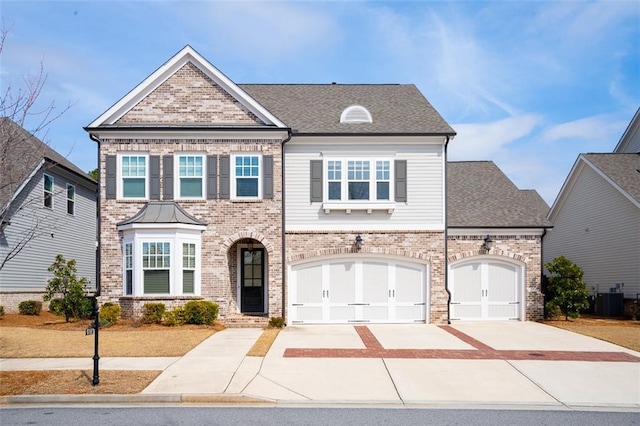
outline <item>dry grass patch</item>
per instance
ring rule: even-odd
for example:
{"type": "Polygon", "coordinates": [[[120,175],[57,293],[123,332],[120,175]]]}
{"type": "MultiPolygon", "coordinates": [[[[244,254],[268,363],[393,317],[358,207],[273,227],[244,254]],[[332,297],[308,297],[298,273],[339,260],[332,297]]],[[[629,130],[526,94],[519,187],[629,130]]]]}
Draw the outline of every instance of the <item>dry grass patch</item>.
{"type": "Polygon", "coordinates": [[[278,334],[280,330],[279,328],[269,328],[265,329],[259,338],[254,344],[247,354],[247,356],[264,357],[267,353],[278,334]]]}
{"type": "MultiPolygon", "coordinates": [[[[43,312],[40,316],[28,316],[16,314],[6,314],[0,321],[0,358],[39,358],[92,357],[94,352],[94,335],[85,335],[85,329],[91,325],[90,321],[82,321],[67,323],[52,314],[43,312]]],[[[217,331],[224,329],[224,325],[219,323],[212,326],[198,326],[188,325],[177,327],[167,327],[159,325],[137,325],[121,320],[117,325],[99,330],[99,356],[104,357],[163,357],[182,356],[217,331]]]]}
{"type": "Polygon", "coordinates": [[[562,319],[544,321],[545,324],[553,326],[602,340],[640,352],[640,321],[623,320],[604,318],[599,318],[592,316],[584,316],[579,318],[566,321],[562,319]]]}
{"type": "Polygon", "coordinates": [[[147,387],[160,373],[160,371],[122,371],[110,370],[100,371],[100,382],[98,386],[92,386],[93,371],[84,370],[63,370],[61,371],[0,371],[0,395],[37,395],[60,394],[137,394],[147,387]]]}

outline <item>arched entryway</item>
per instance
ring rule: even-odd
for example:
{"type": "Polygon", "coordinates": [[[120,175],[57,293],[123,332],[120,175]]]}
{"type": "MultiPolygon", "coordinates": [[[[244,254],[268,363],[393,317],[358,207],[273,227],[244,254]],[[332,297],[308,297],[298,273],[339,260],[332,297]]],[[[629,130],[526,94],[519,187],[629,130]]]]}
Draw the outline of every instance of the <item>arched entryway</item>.
{"type": "Polygon", "coordinates": [[[450,320],[519,320],[524,318],[523,310],[524,298],[524,278],[525,266],[521,262],[499,256],[479,256],[466,259],[449,265],[449,289],[451,293],[450,320]]]}

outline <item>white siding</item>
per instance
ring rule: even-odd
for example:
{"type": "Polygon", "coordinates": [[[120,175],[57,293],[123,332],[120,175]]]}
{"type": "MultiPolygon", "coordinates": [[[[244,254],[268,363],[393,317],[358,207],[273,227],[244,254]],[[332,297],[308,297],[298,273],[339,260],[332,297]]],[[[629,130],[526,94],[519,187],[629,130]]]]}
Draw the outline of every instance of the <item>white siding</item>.
{"type": "Polygon", "coordinates": [[[307,140],[297,143],[294,139],[286,145],[285,152],[286,220],[288,230],[343,230],[347,229],[396,230],[408,229],[417,230],[442,230],[444,225],[443,214],[443,146],[439,140],[432,143],[400,144],[390,139],[387,143],[377,141],[371,145],[347,142],[340,144],[326,143],[321,145],[321,140],[311,142],[307,140]],[[348,214],[344,211],[333,210],[328,214],[323,211],[322,203],[310,203],[310,160],[322,160],[322,155],[351,155],[362,151],[363,156],[370,155],[388,156],[392,160],[407,160],[407,203],[399,202],[395,204],[395,209],[391,214],[386,210],[373,211],[369,214],[365,211],[355,210],[348,214]]]}
{"type": "Polygon", "coordinates": [[[22,209],[10,217],[10,224],[0,236],[7,239],[0,242],[0,255],[3,259],[10,247],[15,247],[16,241],[34,228],[38,228],[38,233],[18,255],[8,262],[0,272],[0,289],[4,291],[43,291],[52,275],[47,269],[54,261],[57,254],[62,254],[67,260],[75,259],[79,277],[85,277],[95,286],[96,226],[96,204],[94,191],[77,184],[78,178],[61,172],[57,168],[46,169],[46,174],[54,177],[53,209],[43,208],[43,172],[38,172],[12,204],[16,206],[21,205],[22,209]],[[67,214],[66,183],[76,184],[75,215],[67,214]]]}
{"type": "Polygon", "coordinates": [[[543,262],[549,262],[558,256],[563,255],[584,269],[587,289],[606,292],[617,283],[624,283],[625,298],[634,298],[640,291],[640,210],[588,166],[584,166],[580,172],[553,224],[554,226],[544,238],[543,262]]]}

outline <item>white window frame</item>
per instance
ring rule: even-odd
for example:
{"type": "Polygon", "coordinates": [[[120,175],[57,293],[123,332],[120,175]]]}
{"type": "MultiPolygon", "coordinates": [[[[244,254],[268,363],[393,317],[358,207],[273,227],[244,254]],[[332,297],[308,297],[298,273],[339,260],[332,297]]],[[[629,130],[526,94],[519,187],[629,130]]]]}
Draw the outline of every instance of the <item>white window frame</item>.
{"type": "MultiPolygon", "coordinates": [[[[150,175],[150,170],[149,155],[145,153],[126,152],[128,153],[117,153],[117,198],[127,200],[147,200],[149,197],[150,175]],[[144,185],[145,193],[143,197],[124,197],[124,181],[127,177],[123,176],[123,159],[126,157],[141,157],[145,158],[145,177],[144,175],[145,183],[144,185]]],[[[139,178],[142,176],[137,176],[135,177],[139,178]]]]}
{"type": "Polygon", "coordinates": [[[55,180],[53,175],[43,174],[43,207],[49,209],[54,210],[54,200],[55,184],[55,180]],[[51,179],[51,190],[47,190],[46,185],[47,178],[51,179]],[[47,195],[50,200],[50,206],[46,205],[47,195]]]}
{"type": "Polygon", "coordinates": [[[180,272],[181,280],[181,290],[182,294],[195,294],[193,293],[188,293],[184,291],[184,271],[193,271],[194,275],[194,293],[196,286],[196,278],[197,270],[196,265],[198,261],[199,254],[197,245],[191,241],[182,241],[181,246],[181,262],[180,266],[181,270],[180,272]],[[194,251],[193,255],[189,254],[185,254],[184,247],[185,249],[185,245],[189,246],[193,246],[194,251]],[[193,267],[189,264],[185,266],[185,259],[189,262],[193,259],[193,267]]]}
{"type": "Polygon", "coordinates": [[[262,153],[254,152],[244,152],[240,153],[231,154],[230,163],[230,185],[231,199],[237,199],[241,200],[246,199],[254,199],[258,200],[263,198],[263,157],[262,153]],[[237,179],[244,176],[236,176],[236,159],[239,157],[258,157],[258,173],[257,180],[258,192],[257,196],[237,196],[237,179]]]}
{"type": "Polygon", "coordinates": [[[76,186],[68,183],[66,185],[66,208],[67,214],[71,215],[75,215],[76,197],[76,186]],[[73,192],[73,196],[71,199],[69,196],[69,192],[70,188],[73,192]],[[71,206],[71,213],[69,208],[71,206]],[[69,203],[73,203],[70,205],[69,203]]]}
{"type": "MultiPolygon", "coordinates": [[[[325,203],[388,203],[393,202],[394,198],[394,160],[390,157],[374,157],[354,156],[352,157],[325,157],[324,162],[323,191],[325,203]],[[349,190],[348,165],[350,161],[369,161],[369,200],[349,199],[348,188],[349,190]],[[339,180],[329,180],[329,162],[334,162],[337,161],[341,162],[341,199],[329,199],[329,182],[335,182],[339,180]],[[377,161],[389,162],[389,180],[377,180],[377,161]],[[377,200],[377,182],[389,182],[389,195],[388,199],[377,200]]],[[[352,181],[357,182],[357,180],[352,181]]]]}
{"type": "Polygon", "coordinates": [[[132,297],[155,296],[199,296],[201,292],[201,229],[187,229],[179,226],[168,229],[128,229],[123,233],[122,258],[122,270],[123,274],[122,285],[123,296],[132,297]],[[159,242],[170,242],[169,293],[144,293],[143,243],[156,243],[159,242]],[[183,293],[182,270],[182,243],[195,244],[195,252],[194,293],[183,293]],[[133,281],[131,294],[126,293],[126,273],[127,269],[126,256],[126,244],[131,244],[132,250],[132,275],[133,281]]]}
{"type": "Polygon", "coordinates": [[[174,192],[176,195],[176,199],[191,200],[201,200],[205,199],[206,191],[206,177],[207,173],[206,168],[206,155],[199,153],[184,153],[175,154],[174,161],[174,192]],[[202,173],[199,177],[201,180],[201,193],[199,197],[187,197],[182,195],[181,190],[181,178],[198,178],[198,176],[180,176],[180,158],[183,157],[200,158],[202,162],[202,173]]]}
{"type": "Polygon", "coordinates": [[[123,248],[124,261],[123,262],[124,267],[123,282],[123,294],[126,296],[130,296],[134,294],[134,260],[133,241],[129,241],[124,243],[123,248]],[[129,292],[127,288],[127,272],[131,270],[131,291],[129,292]],[[129,250],[126,249],[129,248],[129,250]]]}

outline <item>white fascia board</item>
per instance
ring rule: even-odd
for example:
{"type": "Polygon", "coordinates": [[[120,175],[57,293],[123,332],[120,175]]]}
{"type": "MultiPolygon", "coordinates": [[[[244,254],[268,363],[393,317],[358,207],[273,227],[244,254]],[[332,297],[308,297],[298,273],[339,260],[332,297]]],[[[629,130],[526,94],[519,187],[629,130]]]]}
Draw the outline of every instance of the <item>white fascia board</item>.
{"type": "Polygon", "coordinates": [[[543,235],[546,228],[448,228],[448,236],[452,237],[461,236],[478,236],[485,237],[488,235],[505,235],[509,236],[528,235],[543,235]]]}
{"type": "Polygon", "coordinates": [[[584,166],[584,158],[581,153],[576,160],[573,166],[563,184],[547,215],[547,219],[553,224],[554,220],[576,182],[577,177],[584,166]]]}
{"type": "Polygon", "coordinates": [[[287,138],[288,134],[287,130],[283,129],[273,130],[275,129],[256,128],[256,130],[249,130],[245,129],[241,130],[195,129],[190,130],[188,127],[178,128],[172,129],[156,129],[152,128],[146,129],[139,128],[135,130],[129,130],[125,128],[117,129],[112,128],[91,130],[91,133],[100,139],[206,139],[278,139],[283,140],[287,138]]]}
{"type": "Polygon", "coordinates": [[[90,129],[105,125],[113,124],[126,113],[187,63],[190,62],[203,72],[207,76],[233,97],[239,101],[248,109],[267,124],[282,128],[288,127],[280,121],[203,57],[190,46],[186,46],[111,107],[86,127],[90,129]]]}
{"type": "Polygon", "coordinates": [[[398,231],[402,232],[425,231],[444,232],[444,226],[441,224],[424,224],[407,226],[407,224],[389,225],[382,225],[378,223],[366,224],[356,222],[350,223],[345,222],[341,224],[332,223],[328,224],[310,225],[286,225],[286,231],[297,232],[329,232],[334,231],[338,232],[351,231],[365,231],[373,233],[379,232],[398,231]]]}
{"type": "Polygon", "coordinates": [[[634,115],[634,116],[623,134],[620,140],[616,146],[613,152],[616,153],[621,153],[625,152],[626,147],[635,134],[640,130],[640,106],[634,115]]]}
{"type": "Polygon", "coordinates": [[[385,135],[347,134],[326,136],[324,135],[297,135],[293,132],[291,140],[287,143],[288,145],[301,144],[311,144],[342,145],[351,143],[358,144],[367,144],[372,145],[377,144],[387,146],[395,144],[420,145],[428,144],[444,146],[446,138],[439,136],[418,136],[396,135],[385,135]]]}

